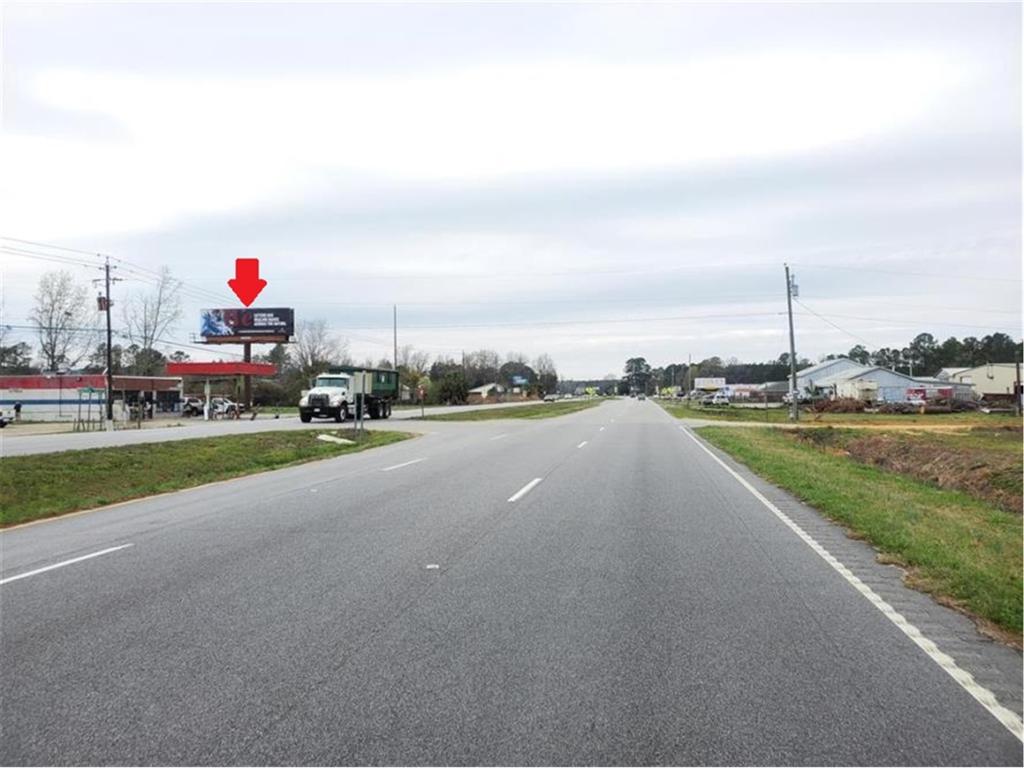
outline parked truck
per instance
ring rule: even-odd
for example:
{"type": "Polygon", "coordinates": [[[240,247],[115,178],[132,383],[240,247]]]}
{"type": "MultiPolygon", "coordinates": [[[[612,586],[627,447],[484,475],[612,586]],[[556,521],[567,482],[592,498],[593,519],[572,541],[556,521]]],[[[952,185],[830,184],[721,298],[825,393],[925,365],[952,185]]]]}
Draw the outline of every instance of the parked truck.
{"type": "Polygon", "coordinates": [[[313,382],[313,388],[303,394],[299,403],[300,420],[306,424],[314,418],[332,418],[337,422],[344,422],[357,414],[357,395],[361,395],[362,415],[371,419],[388,418],[391,414],[392,406],[399,396],[399,377],[397,371],[382,369],[364,369],[351,366],[335,366],[318,375],[313,382]]]}

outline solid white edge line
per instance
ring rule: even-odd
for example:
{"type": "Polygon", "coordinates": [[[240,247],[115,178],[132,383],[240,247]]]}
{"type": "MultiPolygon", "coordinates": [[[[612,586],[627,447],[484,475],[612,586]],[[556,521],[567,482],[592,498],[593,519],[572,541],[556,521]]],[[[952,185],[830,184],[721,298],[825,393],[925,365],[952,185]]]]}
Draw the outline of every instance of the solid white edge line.
{"type": "Polygon", "coordinates": [[[684,430],[685,434],[732,476],[835,570],[867,599],[986,709],[1018,739],[1024,742],[1024,722],[1011,710],[1003,706],[992,692],[977,682],[970,673],[958,666],[953,658],[943,652],[915,626],[876,593],[776,506],[707,447],[689,430],[684,430]]]}
{"type": "Polygon", "coordinates": [[[599,429],[599,431],[604,431],[605,429],[604,425],[603,427],[602,425],[599,429]]]}
{"type": "Polygon", "coordinates": [[[425,458],[419,458],[405,462],[395,465],[380,469],[381,471],[386,472],[390,471],[415,464],[421,462],[425,460],[425,458]]]}
{"type": "Polygon", "coordinates": [[[528,483],[507,500],[509,502],[516,502],[532,490],[537,485],[542,481],[542,478],[535,478],[528,483]]]}
{"type": "Polygon", "coordinates": [[[134,545],[130,543],[110,548],[57,563],[0,580],[0,585],[2,585],[62,567],[97,557],[127,548],[134,545]]]}
{"type": "Polygon", "coordinates": [[[578,444],[577,448],[581,448],[587,445],[588,441],[585,440],[578,444]]]}
{"type": "Polygon", "coordinates": [[[490,441],[494,441],[507,437],[508,433],[504,433],[497,435],[490,438],[489,439],[490,441]]]}

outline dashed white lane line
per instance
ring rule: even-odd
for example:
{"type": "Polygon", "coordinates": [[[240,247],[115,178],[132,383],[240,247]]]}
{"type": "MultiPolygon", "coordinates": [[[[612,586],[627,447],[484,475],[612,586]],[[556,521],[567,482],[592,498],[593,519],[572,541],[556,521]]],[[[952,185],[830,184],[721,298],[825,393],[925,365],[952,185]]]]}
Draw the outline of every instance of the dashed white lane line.
{"type": "Polygon", "coordinates": [[[542,481],[542,478],[535,478],[514,494],[508,500],[508,502],[516,502],[528,493],[542,481]]]}
{"type": "Polygon", "coordinates": [[[587,440],[583,441],[577,445],[577,448],[582,448],[589,443],[588,442],[587,440]]]}
{"type": "Polygon", "coordinates": [[[381,471],[386,472],[394,470],[415,464],[420,462],[425,461],[425,458],[419,458],[384,468],[381,469],[381,471]]]}
{"type": "Polygon", "coordinates": [[[494,441],[507,437],[508,433],[504,433],[497,435],[490,438],[489,439],[490,441],[494,441]]]}
{"type": "Polygon", "coordinates": [[[992,692],[977,682],[970,673],[958,666],[953,658],[943,652],[917,628],[831,554],[761,493],[717,456],[688,430],[684,430],[685,434],[732,476],[858,591],[866,598],[974,698],[1010,731],[1017,738],[1024,741],[1024,722],[1014,712],[1003,706],[992,692]]]}
{"type": "Polygon", "coordinates": [[[599,431],[604,431],[605,429],[604,425],[603,427],[602,425],[599,429],[599,431]]]}
{"type": "Polygon", "coordinates": [[[109,548],[89,554],[74,558],[3,579],[0,579],[0,585],[2,585],[62,567],[97,557],[134,546],[130,543],[122,545],[109,548]]]}

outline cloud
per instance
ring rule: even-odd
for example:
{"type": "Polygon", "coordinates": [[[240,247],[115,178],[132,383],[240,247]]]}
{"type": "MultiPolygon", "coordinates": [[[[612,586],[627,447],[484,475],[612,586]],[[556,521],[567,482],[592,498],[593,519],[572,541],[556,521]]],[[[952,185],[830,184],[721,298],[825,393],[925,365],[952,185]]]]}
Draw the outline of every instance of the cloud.
{"type": "Polygon", "coordinates": [[[864,54],[796,52],[657,63],[619,64],[556,59],[431,72],[324,78],[198,79],[58,69],[38,73],[31,88],[36,100],[49,108],[101,118],[117,126],[124,139],[79,141],[65,137],[9,135],[6,162],[17,189],[9,189],[4,201],[31,230],[40,225],[44,199],[68,209],[63,235],[84,235],[125,228],[144,229],[204,213],[243,209],[267,200],[299,199],[315,173],[331,168],[339,186],[352,188],[373,181],[477,181],[501,177],[644,171],[813,151],[904,128],[968,78],[968,65],[925,50],[864,54]]]}

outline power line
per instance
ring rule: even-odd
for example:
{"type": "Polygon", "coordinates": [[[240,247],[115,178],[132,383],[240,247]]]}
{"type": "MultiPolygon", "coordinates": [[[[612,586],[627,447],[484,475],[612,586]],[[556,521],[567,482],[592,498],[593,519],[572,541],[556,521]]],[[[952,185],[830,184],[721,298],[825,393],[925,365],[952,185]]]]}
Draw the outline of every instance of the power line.
{"type": "Polygon", "coordinates": [[[981,325],[954,323],[944,321],[937,323],[933,320],[922,321],[913,319],[905,320],[900,320],[888,318],[855,316],[843,314],[831,313],[825,313],[829,317],[851,319],[872,322],[886,322],[901,325],[920,326],[930,324],[990,331],[996,330],[1016,332],[1020,332],[1020,328],[1011,328],[1007,326],[989,325],[981,325]]]}
{"type": "MultiPolygon", "coordinates": [[[[102,268],[102,261],[87,261],[15,246],[0,245],[0,250],[28,258],[89,267],[102,268]]],[[[161,273],[117,256],[109,256],[113,261],[117,262],[123,271],[133,274],[141,281],[156,284],[161,277],[161,273]]],[[[215,300],[219,302],[230,301],[226,294],[221,294],[189,283],[174,276],[173,279],[190,298],[206,301],[215,300]]],[[[45,248],[49,248],[88,256],[101,260],[105,254],[36,241],[25,240],[5,236],[0,239],[45,248]]]]}
{"type": "Polygon", "coordinates": [[[868,347],[872,347],[877,348],[878,346],[862,337],[847,330],[816,312],[805,304],[801,302],[797,299],[793,298],[794,302],[805,309],[813,315],[837,330],[845,334],[858,341],[868,345],[868,347]]]}
{"type": "Polygon", "coordinates": [[[47,254],[29,250],[0,245],[0,251],[13,255],[31,259],[54,262],[74,266],[82,266],[90,268],[95,268],[102,265],[97,262],[87,262],[83,260],[63,256],[55,254],[47,254]]]}
{"type": "MultiPolygon", "coordinates": [[[[571,320],[533,321],[506,323],[474,323],[403,325],[406,330],[429,329],[515,328],[523,327],[601,324],[614,324],[671,321],[780,316],[785,312],[756,312],[752,313],[730,313],[724,314],[668,316],[633,318],[607,318],[603,319],[591,318],[571,320]]],[[[359,326],[358,330],[382,330],[391,326],[359,326]]]]}
{"type": "Polygon", "coordinates": [[[47,243],[22,239],[5,236],[0,236],[0,239],[23,244],[59,250],[91,256],[104,256],[107,254],[98,253],[94,251],[88,251],[47,243]]]}
{"type": "Polygon", "coordinates": [[[867,272],[903,276],[923,277],[939,279],[947,279],[960,281],[964,279],[991,282],[1006,282],[1021,283],[1021,278],[994,277],[957,273],[940,273],[882,269],[867,267],[861,267],[843,266],[830,264],[826,265],[820,265],[803,263],[795,266],[799,266],[803,269],[836,270],[859,272],[867,272]]]}

